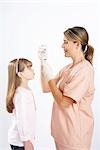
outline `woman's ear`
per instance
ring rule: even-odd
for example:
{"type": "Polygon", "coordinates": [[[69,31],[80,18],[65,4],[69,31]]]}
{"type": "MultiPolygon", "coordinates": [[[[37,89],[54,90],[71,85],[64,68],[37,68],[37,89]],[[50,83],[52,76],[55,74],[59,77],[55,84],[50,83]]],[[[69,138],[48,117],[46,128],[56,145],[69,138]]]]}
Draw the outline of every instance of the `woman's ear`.
{"type": "Polygon", "coordinates": [[[76,42],[76,48],[79,49],[81,48],[81,43],[80,42],[76,42]]]}

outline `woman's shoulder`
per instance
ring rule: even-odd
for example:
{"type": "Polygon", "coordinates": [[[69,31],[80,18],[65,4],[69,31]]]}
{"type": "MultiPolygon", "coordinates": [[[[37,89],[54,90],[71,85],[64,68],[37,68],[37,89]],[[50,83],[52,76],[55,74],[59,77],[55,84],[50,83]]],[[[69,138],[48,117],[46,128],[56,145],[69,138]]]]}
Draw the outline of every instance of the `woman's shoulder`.
{"type": "Polygon", "coordinates": [[[89,64],[91,63],[86,60],[84,60],[80,62],[72,67],[72,69],[77,70],[87,70],[85,69],[89,70],[93,70],[93,68],[92,64],[89,64]]]}
{"type": "Polygon", "coordinates": [[[89,72],[93,73],[94,71],[94,69],[92,65],[89,61],[85,60],[80,64],[79,69],[82,71],[87,72],[91,73],[89,72]]]}
{"type": "Polygon", "coordinates": [[[71,64],[69,64],[65,66],[59,71],[59,75],[60,77],[67,72],[68,72],[69,68],[70,68],[71,64]]]}
{"type": "Polygon", "coordinates": [[[69,68],[70,70],[70,68],[72,65],[72,63],[65,65],[60,71],[60,72],[67,71],[69,68]]]}
{"type": "Polygon", "coordinates": [[[71,76],[80,75],[84,75],[87,76],[85,75],[89,76],[90,74],[94,74],[94,70],[92,65],[86,60],[84,60],[74,65],[70,66],[69,72],[71,76]]]}
{"type": "Polygon", "coordinates": [[[94,76],[94,69],[92,65],[89,61],[85,60],[84,61],[80,63],[80,64],[76,66],[76,69],[75,69],[77,73],[75,74],[80,74],[80,77],[81,75],[86,77],[86,75],[88,79],[90,76],[94,76]]]}

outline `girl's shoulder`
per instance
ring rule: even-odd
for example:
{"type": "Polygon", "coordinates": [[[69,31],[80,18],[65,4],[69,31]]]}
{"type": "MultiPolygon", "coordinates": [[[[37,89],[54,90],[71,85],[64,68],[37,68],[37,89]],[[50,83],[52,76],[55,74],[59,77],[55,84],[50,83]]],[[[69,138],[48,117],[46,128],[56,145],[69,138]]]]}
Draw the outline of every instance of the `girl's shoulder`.
{"type": "Polygon", "coordinates": [[[26,92],[30,93],[32,90],[28,88],[25,88],[20,86],[16,89],[17,92],[28,93],[26,92]]]}
{"type": "Polygon", "coordinates": [[[32,90],[21,87],[18,87],[16,90],[14,97],[14,103],[15,101],[19,102],[18,101],[20,102],[25,101],[23,102],[28,102],[32,100],[33,100],[34,96],[33,98],[33,94],[32,90]]]}

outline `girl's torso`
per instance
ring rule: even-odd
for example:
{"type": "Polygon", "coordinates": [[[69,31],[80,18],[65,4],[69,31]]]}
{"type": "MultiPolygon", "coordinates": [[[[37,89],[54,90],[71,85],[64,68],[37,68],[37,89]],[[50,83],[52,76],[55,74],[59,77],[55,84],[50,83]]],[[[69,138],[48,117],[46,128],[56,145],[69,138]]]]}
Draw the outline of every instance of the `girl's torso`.
{"type": "Polygon", "coordinates": [[[35,131],[36,115],[36,107],[34,98],[33,93],[31,90],[20,87],[19,86],[16,90],[13,101],[14,101],[14,105],[15,107],[13,111],[12,118],[12,123],[10,128],[8,132],[8,142],[13,145],[18,146],[23,146],[23,142],[24,138],[30,138],[30,141],[31,139],[32,143],[34,143],[35,131]]]}

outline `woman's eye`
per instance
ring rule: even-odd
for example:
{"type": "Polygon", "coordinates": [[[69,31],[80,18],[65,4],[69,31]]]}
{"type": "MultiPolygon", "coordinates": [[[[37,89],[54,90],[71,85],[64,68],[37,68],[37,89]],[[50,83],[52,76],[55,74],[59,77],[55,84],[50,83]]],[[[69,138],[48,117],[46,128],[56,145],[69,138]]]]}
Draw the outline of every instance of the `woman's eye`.
{"type": "Polygon", "coordinates": [[[65,43],[64,41],[64,44],[68,44],[67,40],[65,43]]]}

